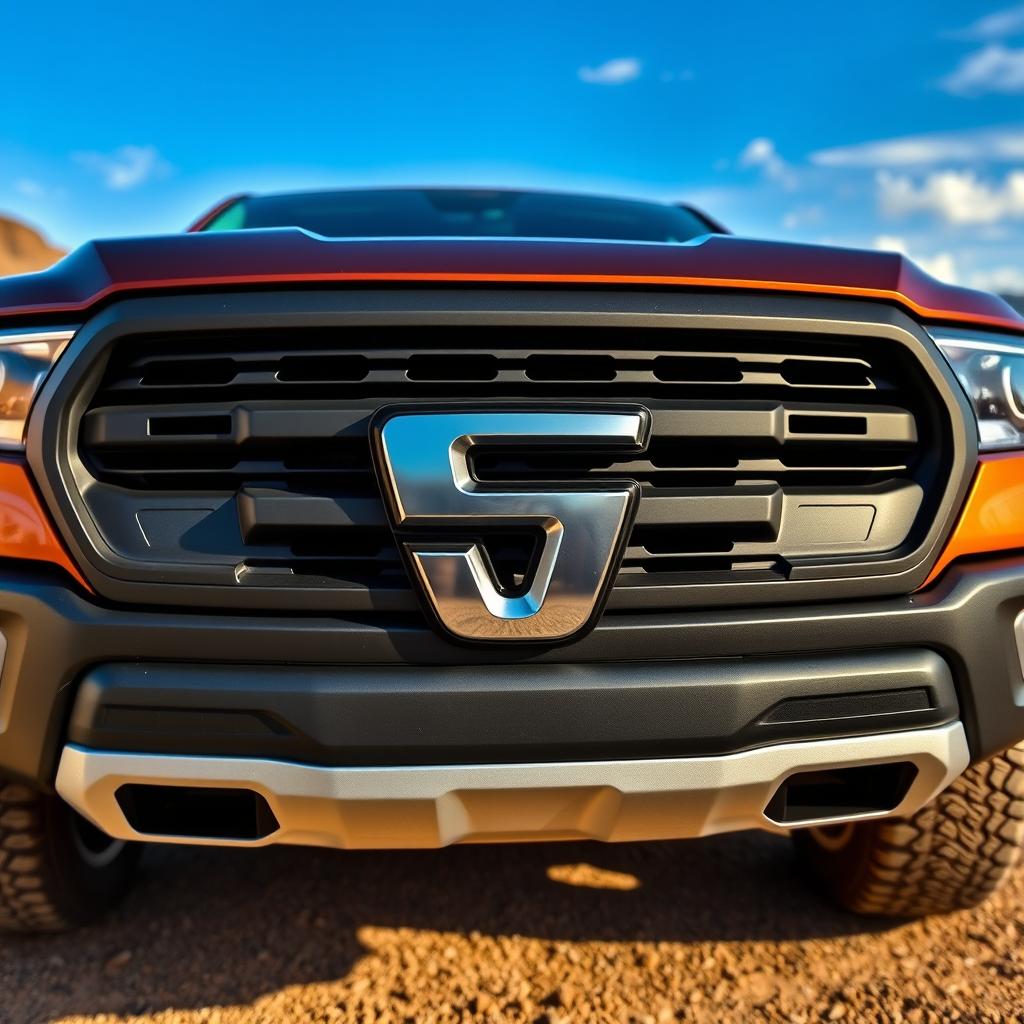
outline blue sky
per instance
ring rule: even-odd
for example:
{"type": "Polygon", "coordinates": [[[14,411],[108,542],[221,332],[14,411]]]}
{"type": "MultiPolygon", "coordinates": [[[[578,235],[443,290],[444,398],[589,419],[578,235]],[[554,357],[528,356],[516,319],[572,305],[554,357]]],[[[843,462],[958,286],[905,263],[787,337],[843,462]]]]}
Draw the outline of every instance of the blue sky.
{"type": "Polygon", "coordinates": [[[973,0],[860,0],[855,4],[731,0],[728,4],[653,2],[376,3],[117,3],[0,0],[0,210],[27,219],[65,247],[99,236],[175,231],[224,194],[239,191],[371,183],[533,184],[696,201],[741,233],[858,246],[902,247],[939,276],[969,284],[1024,292],[1024,7],[973,0]]]}

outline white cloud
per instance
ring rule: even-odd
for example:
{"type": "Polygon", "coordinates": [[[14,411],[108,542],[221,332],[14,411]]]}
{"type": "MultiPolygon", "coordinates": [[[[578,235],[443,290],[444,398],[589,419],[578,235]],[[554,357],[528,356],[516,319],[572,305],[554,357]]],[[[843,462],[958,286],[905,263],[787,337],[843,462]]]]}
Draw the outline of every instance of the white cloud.
{"type": "Polygon", "coordinates": [[[1024,32],[1024,5],[1019,5],[994,12],[978,19],[965,28],[952,34],[957,37],[966,39],[987,40],[999,39],[1018,34],[1024,32]]]}
{"type": "Polygon", "coordinates": [[[1003,294],[1016,295],[1024,295],[1024,267],[1007,265],[976,271],[970,277],[969,282],[971,287],[1003,294]]]}
{"type": "Polygon", "coordinates": [[[1024,92],[1024,49],[1011,49],[1000,43],[991,43],[983,48],[965,56],[957,68],[940,82],[941,87],[953,95],[974,96],[992,92],[1009,93],[1024,92]]]}
{"type": "Polygon", "coordinates": [[[931,214],[953,225],[985,225],[1009,219],[1024,218],[1024,169],[1015,169],[1006,176],[1002,183],[993,184],[979,179],[973,171],[944,170],[931,173],[918,184],[909,176],[880,171],[876,178],[879,206],[884,215],[897,218],[919,213],[931,214]]]}
{"type": "Polygon", "coordinates": [[[784,228],[791,231],[814,225],[820,224],[824,219],[824,209],[818,205],[810,205],[796,208],[787,212],[782,219],[782,224],[784,228]]]}
{"type": "Polygon", "coordinates": [[[872,244],[873,248],[881,250],[901,253],[906,255],[907,247],[905,239],[900,236],[888,235],[879,235],[873,240],[872,244]]]}
{"type": "Polygon", "coordinates": [[[798,182],[796,173],[777,151],[774,141],[766,137],[758,137],[749,142],[740,155],[739,162],[742,167],[759,168],[766,178],[790,190],[796,188],[798,182]]]}
{"type": "Polygon", "coordinates": [[[930,256],[910,252],[905,239],[899,236],[889,235],[880,235],[874,238],[873,247],[881,250],[901,253],[909,258],[928,274],[940,280],[953,284],[959,283],[955,258],[951,252],[940,252],[930,256]]]}
{"type": "Polygon", "coordinates": [[[27,178],[21,178],[14,182],[14,190],[26,198],[33,199],[44,197],[46,191],[45,187],[37,181],[27,178]]]}
{"type": "Polygon", "coordinates": [[[110,154],[89,151],[73,153],[73,159],[82,166],[98,174],[109,189],[122,190],[134,188],[155,177],[160,177],[170,172],[170,166],[153,146],[123,145],[110,154]]]}
{"type": "Polygon", "coordinates": [[[578,76],[582,81],[590,84],[613,85],[619,85],[629,82],[638,78],[642,71],[642,63],[635,57],[623,57],[609,60],[602,64],[595,67],[585,66],[578,69],[578,76]]]}
{"type": "Polygon", "coordinates": [[[952,284],[957,284],[959,279],[954,255],[949,252],[943,251],[937,253],[930,257],[919,255],[910,258],[927,273],[940,280],[952,284]]]}
{"type": "Polygon", "coordinates": [[[820,166],[835,168],[863,168],[925,166],[938,163],[960,162],[968,163],[1024,160],[1024,125],[956,132],[927,134],[872,141],[818,151],[811,155],[811,161],[820,166]]]}

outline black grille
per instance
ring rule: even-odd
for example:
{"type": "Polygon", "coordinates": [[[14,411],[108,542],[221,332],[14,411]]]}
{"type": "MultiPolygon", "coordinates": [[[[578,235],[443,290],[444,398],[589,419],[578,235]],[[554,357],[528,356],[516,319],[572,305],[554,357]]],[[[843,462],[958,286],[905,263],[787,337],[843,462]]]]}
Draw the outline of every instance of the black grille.
{"type": "MultiPolygon", "coordinates": [[[[644,496],[617,583],[619,593],[665,582],[674,586],[785,581],[805,567],[877,563],[915,545],[930,525],[949,460],[948,424],[921,367],[906,348],[878,338],[638,328],[433,326],[392,326],[127,336],[118,340],[81,425],[78,448],[91,478],[87,502],[109,545],[127,560],[192,567],[199,582],[203,567],[231,568],[238,586],[330,591],[363,589],[394,607],[412,606],[407,579],[391,535],[370,461],[366,427],[374,410],[384,404],[424,402],[643,403],[653,411],[653,440],[642,458],[621,460],[601,455],[481,452],[474,467],[481,480],[555,481],[585,477],[636,478],[644,496]]],[[[524,571],[532,545],[526,537],[487,538],[498,569],[514,582],[524,571]]]]}

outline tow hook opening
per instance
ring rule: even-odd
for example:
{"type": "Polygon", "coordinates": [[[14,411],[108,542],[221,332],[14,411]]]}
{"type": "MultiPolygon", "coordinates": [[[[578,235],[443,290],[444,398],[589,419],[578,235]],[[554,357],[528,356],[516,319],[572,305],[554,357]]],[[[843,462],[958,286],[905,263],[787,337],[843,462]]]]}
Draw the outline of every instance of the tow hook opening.
{"type": "Polygon", "coordinates": [[[281,827],[264,796],[249,789],[145,784],[124,784],[116,791],[116,799],[130,826],[137,832],[148,835],[212,840],[255,841],[269,836],[281,827]]]}
{"type": "Polygon", "coordinates": [[[893,811],[905,798],[917,774],[917,766],[908,761],[891,762],[795,773],[786,778],[778,787],[765,809],[765,817],[779,825],[796,826],[831,819],[841,819],[893,811]]]}

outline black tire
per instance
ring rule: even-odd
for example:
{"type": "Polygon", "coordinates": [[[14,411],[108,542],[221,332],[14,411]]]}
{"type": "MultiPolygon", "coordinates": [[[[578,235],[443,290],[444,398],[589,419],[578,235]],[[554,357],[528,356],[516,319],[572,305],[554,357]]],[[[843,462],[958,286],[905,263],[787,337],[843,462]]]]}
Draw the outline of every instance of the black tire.
{"type": "Polygon", "coordinates": [[[847,909],[863,914],[913,918],[977,906],[1003,883],[1020,859],[1024,840],[1024,743],[986,761],[970,768],[935,799],[911,817],[795,831],[793,837],[799,854],[821,877],[837,900],[847,909]]]}
{"type": "Polygon", "coordinates": [[[129,885],[139,853],[140,845],[111,840],[59,799],[15,783],[0,783],[0,930],[19,932],[53,932],[84,924],[97,918],[123,895],[129,885]]]}

